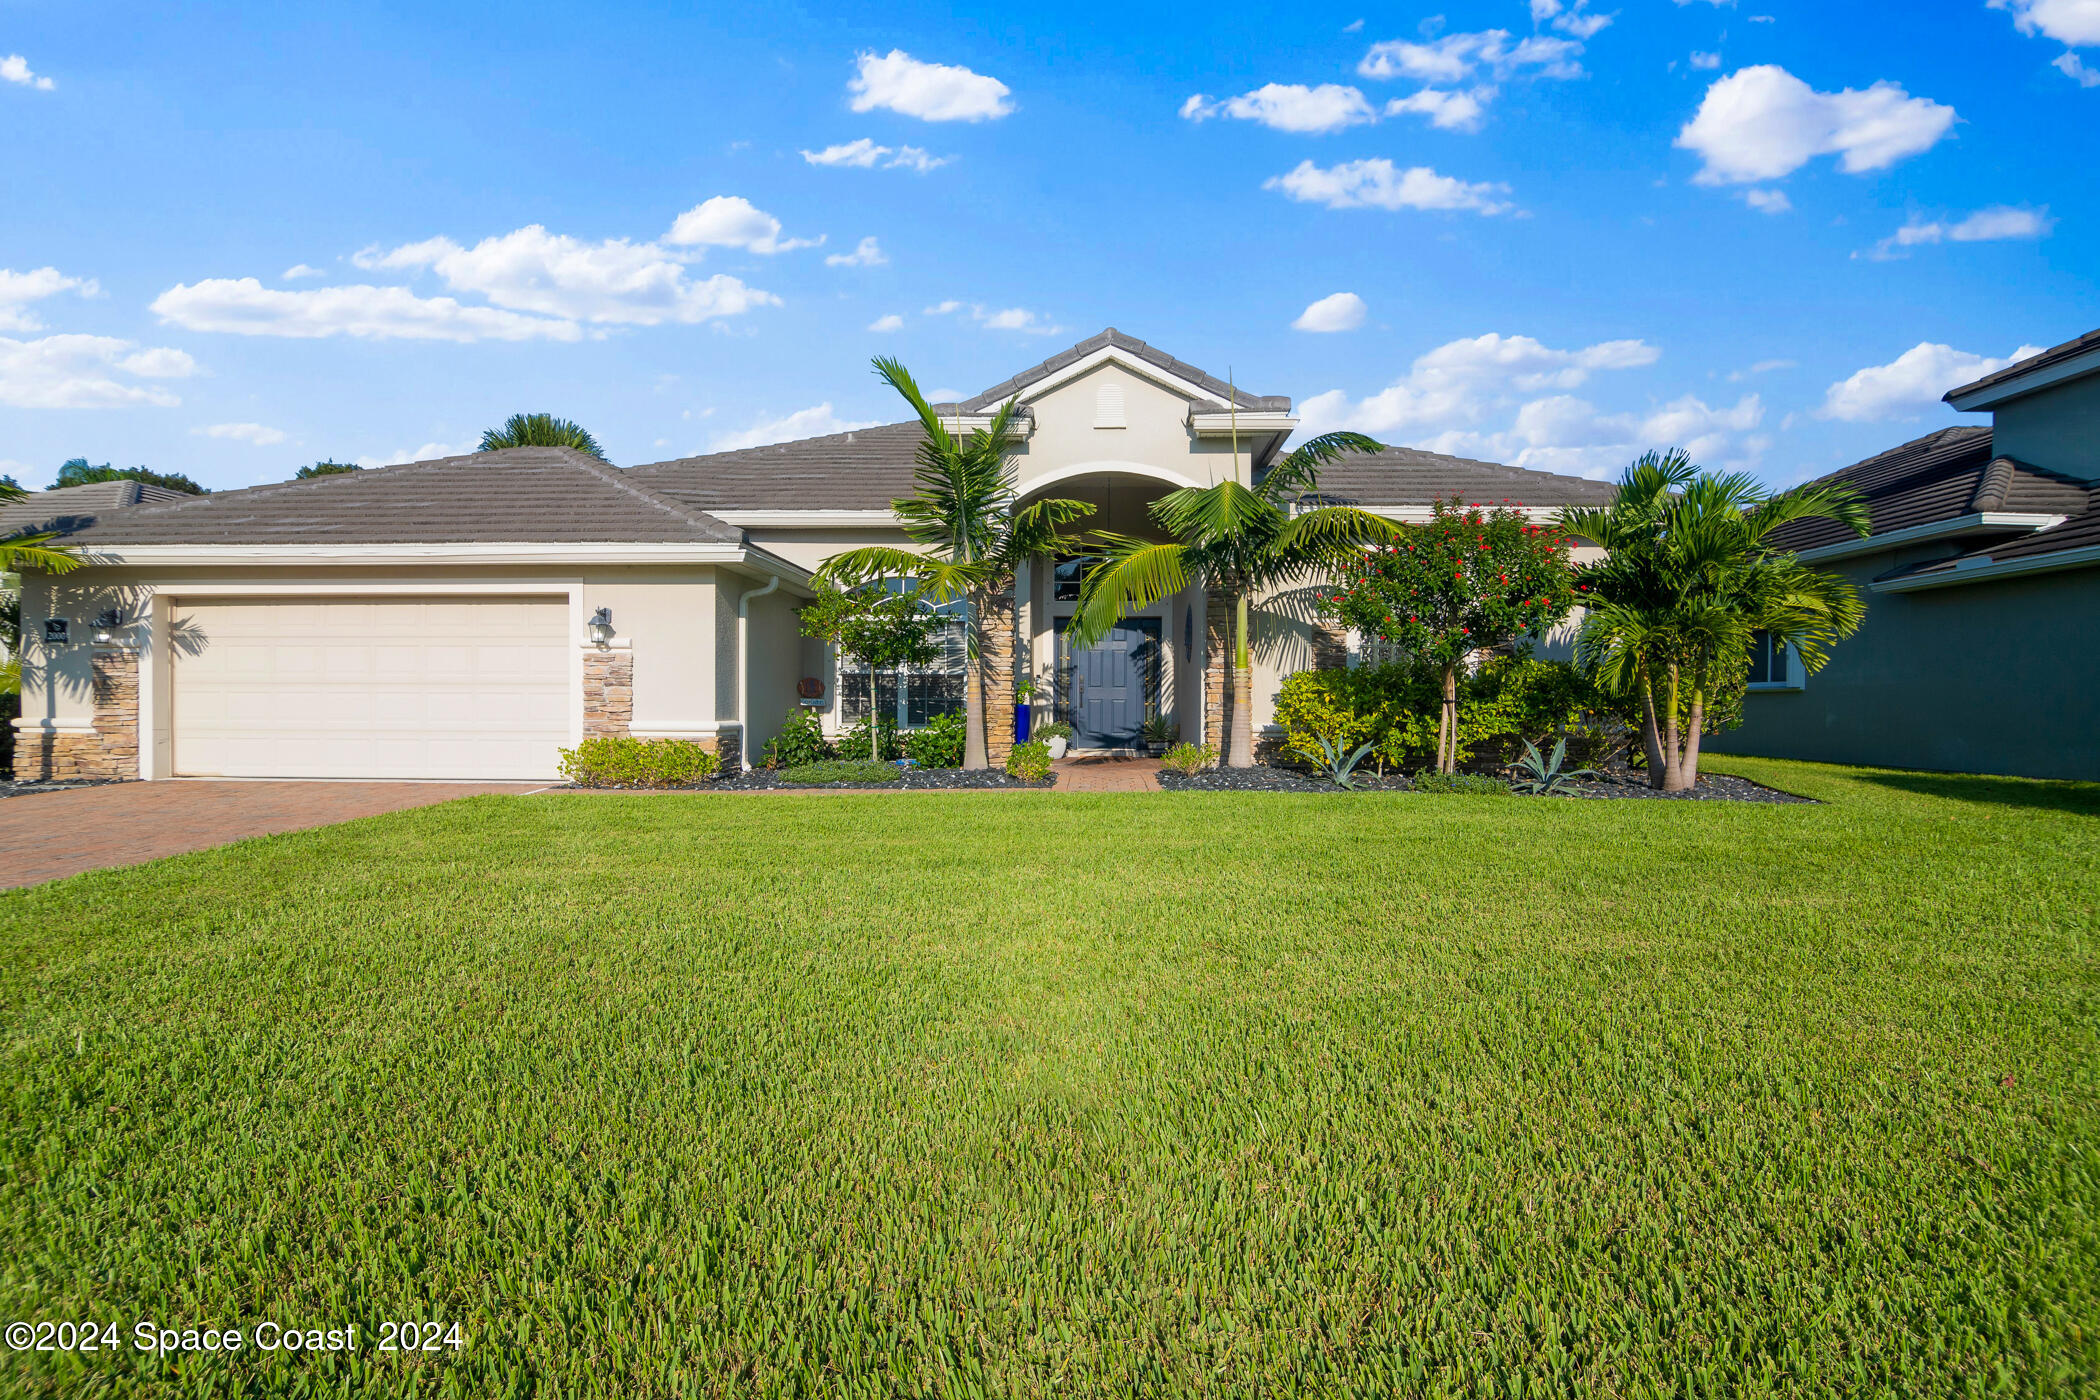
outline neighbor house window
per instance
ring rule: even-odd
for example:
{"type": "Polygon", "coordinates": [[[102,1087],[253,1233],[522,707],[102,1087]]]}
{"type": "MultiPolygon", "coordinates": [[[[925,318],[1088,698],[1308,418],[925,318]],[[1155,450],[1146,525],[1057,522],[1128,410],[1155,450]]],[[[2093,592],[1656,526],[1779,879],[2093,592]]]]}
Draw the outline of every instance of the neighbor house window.
{"type": "Polygon", "coordinates": [[[1752,688],[1775,689],[1801,689],[1802,685],[1797,660],[1782,638],[1764,630],[1753,633],[1750,649],[1750,668],[1747,682],[1752,688]]]}

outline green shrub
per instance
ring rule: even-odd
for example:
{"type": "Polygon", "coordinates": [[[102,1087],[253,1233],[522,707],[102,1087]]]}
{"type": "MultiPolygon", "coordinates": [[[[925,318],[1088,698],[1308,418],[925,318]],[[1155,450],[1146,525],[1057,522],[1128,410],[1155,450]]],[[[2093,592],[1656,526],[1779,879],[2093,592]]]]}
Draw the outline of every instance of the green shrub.
{"type": "MultiPolygon", "coordinates": [[[[1285,731],[1284,750],[1305,762],[1318,764],[1322,739],[1350,749],[1367,742],[1382,766],[1408,768],[1434,763],[1441,708],[1440,674],[1432,662],[1407,661],[1383,666],[1299,672],[1285,679],[1278,693],[1276,721],[1285,731]]],[[[1564,731],[1579,733],[1609,712],[1608,702],[1572,665],[1555,661],[1542,661],[1523,651],[1490,659],[1459,681],[1457,760],[1505,763],[1513,760],[1526,740],[1537,742],[1564,731]]],[[[1570,744],[1580,760],[1589,758],[1595,747],[1588,738],[1570,744]]]]}
{"type": "Polygon", "coordinates": [[[1440,794],[1460,794],[1493,797],[1511,797],[1511,788],[1507,782],[1490,776],[1466,773],[1444,774],[1434,769],[1426,769],[1413,775],[1412,782],[1417,792],[1440,794]]]}
{"type": "Polygon", "coordinates": [[[1071,724],[1061,721],[1052,721],[1031,727],[1031,738],[1048,741],[1051,737],[1062,737],[1069,742],[1074,736],[1074,729],[1071,724]]]}
{"type": "Polygon", "coordinates": [[[850,761],[871,760],[890,762],[906,756],[901,736],[893,712],[875,716],[876,735],[874,741],[878,746],[872,755],[869,721],[864,719],[848,729],[842,734],[835,747],[836,757],[850,761]]]}
{"type": "Polygon", "coordinates": [[[688,786],[715,776],[720,766],[716,755],[687,740],[603,736],[585,739],[574,749],[560,749],[560,771],[571,781],[584,787],[659,788],[688,786]]]}
{"type": "Polygon", "coordinates": [[[1009,775],[1027,782],[1042,782],[1051,775],[1052,761],[1047,743],[1039,738],[1013,746],[1005,765],[1005,770],[1009,775]]]}
{"type": "Polygon", "coordinates": [[[786,769],[781,774],[782,782],[794,785],[820,785],[838,783],[857,785],[875,785],[896,782],[903,776],[901,770],[889,764],[865,760],[839,759],[813,763],[786,769]]]}
{"type": "Polygon", "coordinates": [[[966,750],[966,717],[961,711],[936,717],[924,727],[906,732],[903,741],[904,755],[922,768],[956,768],[961,766],[966,750]]]}
{"type": "Polygon", "coordinates": [[[821,714],[814,709],[796,706],[786,714],[779,734],[764,747],[763,766],[774,769],[787,769],[822,761],[833,756],[833,748],[823,734],[821,714]]]}
{"type": "Polygon", "coordinates": [[[1215,746],[1182,742],[1170,749],[1160,760],[1163,768],[1189,776],[1216,765],[1219,755],[1215,746]]]}

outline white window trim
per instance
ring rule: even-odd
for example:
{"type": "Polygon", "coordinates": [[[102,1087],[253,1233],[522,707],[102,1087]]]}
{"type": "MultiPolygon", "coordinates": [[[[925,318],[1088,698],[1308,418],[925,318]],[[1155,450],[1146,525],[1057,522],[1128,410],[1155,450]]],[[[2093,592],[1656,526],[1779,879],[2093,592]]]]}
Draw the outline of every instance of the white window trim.
{"type": "Polygon", "coordinates": [[[1805,671],[1797,650],[1788,646],[1782,653],[1785,670],[1785,679],[1776,681],[1753,682],[1747,683],[1747,690],[1754,693],[1785,692],[1799,692],[1805,690],[1805,671]]]}

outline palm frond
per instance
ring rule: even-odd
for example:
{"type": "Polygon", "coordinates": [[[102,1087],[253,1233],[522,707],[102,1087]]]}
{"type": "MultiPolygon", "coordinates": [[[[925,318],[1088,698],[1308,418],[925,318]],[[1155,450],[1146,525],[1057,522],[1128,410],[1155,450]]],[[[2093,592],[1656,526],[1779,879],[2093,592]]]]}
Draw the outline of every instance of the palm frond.
{"type": "Polygon", "coordinates": [[[1289,517],[1277,534],[1278,550],[1302,557],[1310,564],[1336,559],[1368,546],[1399,539],[1406,527],[1381,515],[1356,507],[1327,505],[1289,517]]]}
{"type": "Polygon", "coordinates": [[[26,567],[54,574],[63,574],[79,567],[83,561],[68,549],[49,545],[57,534],[48,532],[19,535],[0,541],[0,573],[15,573],[26,567]]]}
{"type": "Polygon", "coordinates": [[[1261,481],[1260,494],[1273,503],[1281,505],[1316,492],[1320,469],[1351,453],[1374,453],[1384,450],[1384,445],[1363,434],[1350,431],[1335,431],[1309,439],[1272,466],[1261,481]]]}
{"type": "Polygon", "coordinates": [[[1086,575],[1069,633],[1073,646],[1087,647],[1101,640],[1127,614],[1144,608],[1185,588],[1190,580],[1193,550],[1180,543],[1158,543],[1103,531],[1090,534],[1105,557],[1086,575]]]}

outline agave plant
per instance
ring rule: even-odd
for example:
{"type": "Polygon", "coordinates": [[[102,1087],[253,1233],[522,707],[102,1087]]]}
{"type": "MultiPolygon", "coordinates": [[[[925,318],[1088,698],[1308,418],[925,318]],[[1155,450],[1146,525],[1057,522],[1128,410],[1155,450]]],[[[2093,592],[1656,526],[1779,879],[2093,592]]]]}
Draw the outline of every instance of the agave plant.
{"type": "Polygon", "coordinates": [[[1525,755],[1516,765],[1518,775],[1511,785],[1513,791],[1526,795],[1557,796],[1571,796],[1570,787],[1576,779],[1602,777],[1596,770],[1586,768],[1569,771],[1563,769],[1567,746],[1566,737],[1561,737],[1549,757],[1542,757],[1538,748],[1529,740],[1524,741],[1525,755]]]}
{"type": "Polygon", "coordinates": [[[1352,790],[1361,786],[1353,771],[1374,746],[1367,743],[1345,754],[1340,741],[1322,738],[1317,741],[1319,746],[1319,755],[1316,761],[1320,774],[1339,788],[1352,790]]]}

